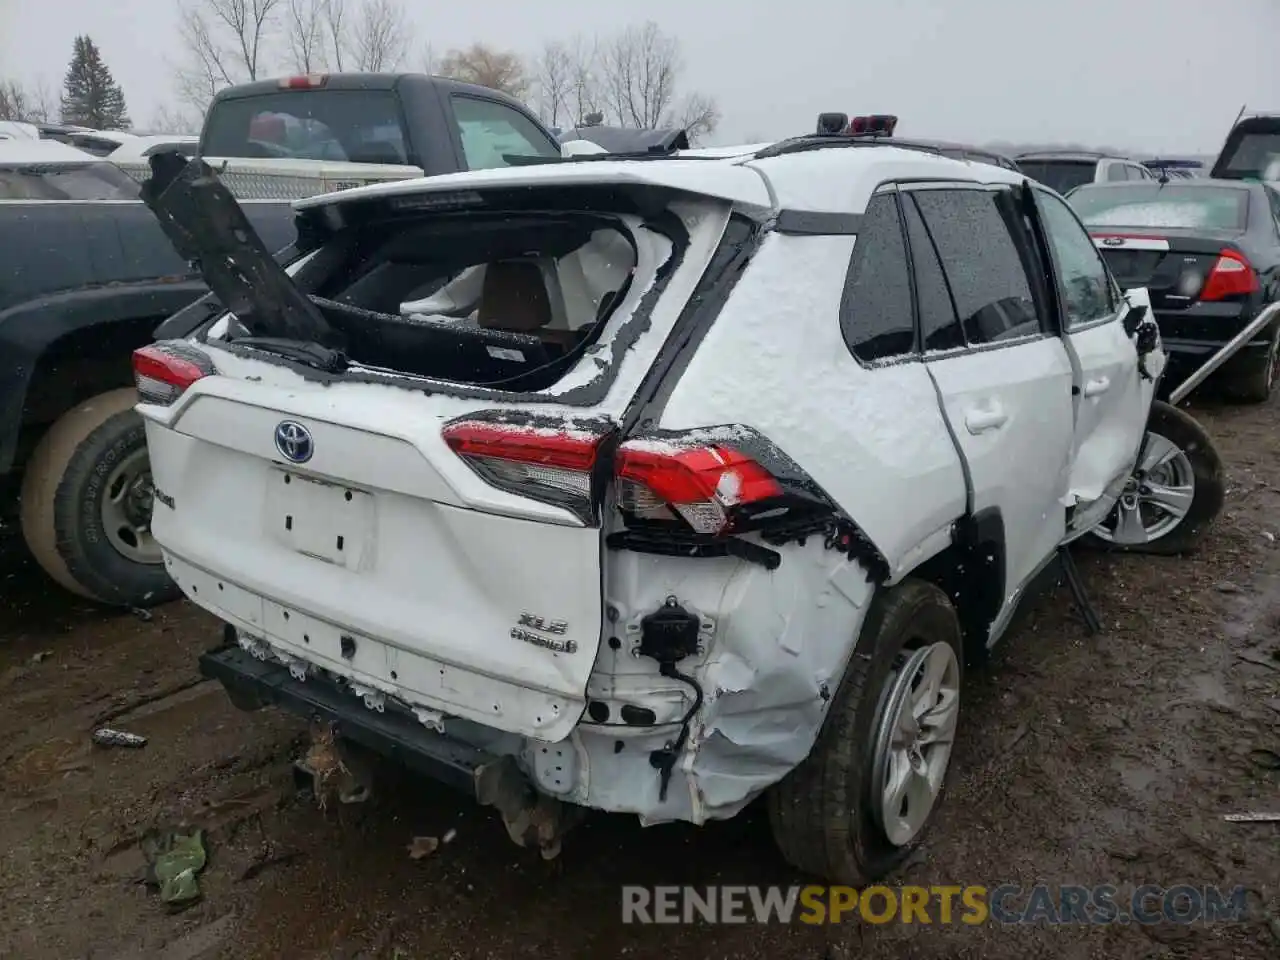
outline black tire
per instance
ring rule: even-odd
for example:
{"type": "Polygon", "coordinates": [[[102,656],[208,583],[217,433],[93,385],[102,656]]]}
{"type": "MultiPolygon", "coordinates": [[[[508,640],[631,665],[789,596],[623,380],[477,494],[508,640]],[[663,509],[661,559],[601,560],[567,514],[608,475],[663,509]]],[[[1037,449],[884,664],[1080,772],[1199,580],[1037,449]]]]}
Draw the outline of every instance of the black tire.
{"type": "Polygon", "coordinates": [[[1221,383],[1223,392],[1229,399],[1239,402],[1256,404],[1266,402],[1272,394],[1278,370],[1277,364],[1280,359],[1280,324],[1271,331],[1269,347],[1263,355],[1242,357],[1238,362],[1230,365],[1222,372],[1221,383]]]}
{"type": "Polygon", "coordinates": [[[126,557],[114,548],[104,533],[101,505],[111,467],[146,445],[143,422],[132,408],[138,398],[133,388],[102,393],[68,412],[48,430],[25,465],[20,504],[22,533],[33,556],[48,575],[66,589],[88,599],[112,606],[149,607],[177,598],[181,592],[166,573],[163,563],[145,564],[126,557]]]}
{"type": "Polygon", "coordinates": [[[832,883],[860,886],[883,877],[901,865],[921,839],[923,832],[905,846],[893,846],[871,813],[871,769],[878,718],[891,677],[903,651],[944,641],[953,647],[961,671],[963,667],[962,632],[954,609],[943,591],[924,581],[906,580],[894,587],[877,593],[825,722],[810,755],[768,793],[768,809],[773,836],[785,859],[796,868],[832,883]]]}
{"type": "Polygon", "coordinates": [[[1117,544],[1090,533],[1081,538],[1082,544],[1106,551],[1160,555],[1176,555],[1191,552],[1196,548],[1223,507],[1225,495],[1223,466],[1213,440],[1197,420],[1181,410],[1161,401],[1152,404],[1147,427],[1148,431],[1167,438],[1184,452],[1191,464],[1195,482],[1195,490],[1190,510],[1180,523],[1166,535],[1144,544],[1136,545],[1117,544]]]}

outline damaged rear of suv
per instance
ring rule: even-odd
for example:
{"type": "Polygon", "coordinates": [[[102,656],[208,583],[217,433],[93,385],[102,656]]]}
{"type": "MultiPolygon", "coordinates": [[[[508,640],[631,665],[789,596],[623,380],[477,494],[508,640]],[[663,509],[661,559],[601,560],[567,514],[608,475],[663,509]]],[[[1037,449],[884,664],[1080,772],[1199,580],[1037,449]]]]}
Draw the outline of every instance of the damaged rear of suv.
{"type": "MultiPolygon", "coordinates": [[[[771,786],[771,817],[781,849],[796,865],[848,882],[880,875],[899,861],[918,837],[943,785],[957,720],[962,663],[997,639],[1024,588],[1071,535],[1069,515],[1104,515],[1136,459],[1151,395],[1138,378],[1139,357],[1121,325],[1092,341],[1117,385],[1115,405],[1090,416],[1107,428],[1105,447],[1073,434],[1069,348],[1035,326],[1046,297],[1010,294],[980,315],[984,334],[1046,354],[1029,369],[1012,365],[1032,415],[981,406],[965,420],[981,440],[1012,417],[1019,454],[1046,459],[1045,471],[988,505],[974,489],[1012,451],[984,446],[972,472],[925,364],[866,362],[865,351],[919,351],[916,329],[888,330],[852,349],[842,319],[851,285],[887,312],[893,280],[850,254],[876,236],[901,244],[895,193],[876,189],[883,180],[966,180],[979,194],[1014,203],[1014,173],[876,146],[884,161],[845,157],[836,178],[817,155],[546,164],[378,186],[298,202],[298,255],[283,269],[262,249],[228,193],[200,160],[152,177],[146,201],[228,310],[185,338],[138,350],[135,368],[156,486],[153,531],[183,592],[226,622],[227,643],[200,662],[247,709],[271,703],[332,723],[343,740],[392,755],[499,808],[513,838],[554,855],[564,829],[585,808],[637,814],[645,823],[729,818],[771,786]],[[833,210],[788,208],[818,173],[830,177],[833,210]],[[1076,488],[1070,458],[1086,446],[1092,506],[1076,488]]],[[[971,394],[989,360],[958,360],[971,394]]]]}

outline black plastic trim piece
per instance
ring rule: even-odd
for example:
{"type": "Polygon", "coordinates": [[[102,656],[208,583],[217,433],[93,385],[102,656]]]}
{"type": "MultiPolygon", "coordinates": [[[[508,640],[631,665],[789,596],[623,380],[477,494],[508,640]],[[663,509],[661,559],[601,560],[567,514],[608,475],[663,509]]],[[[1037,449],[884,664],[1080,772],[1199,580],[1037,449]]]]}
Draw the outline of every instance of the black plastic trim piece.
{"type": "Polygon", "coordinates": [[[238,646],[227,645],[206,653],[199,658],[200,674],[221,683],[237,704],[276,705],[292,713],[335,724],[337,734],[475,798],[477,770],[497,758],[459,740],[428,730],[407,711],[394,709],[390,703],[382,714],[366,708],[360,700],[321,676],[313,676],[303,683],[293,678],[285,666],[259,660],[238,646]]]}
{"type": "Polygon", "coordinates": [[[819,236],[842,236],[859,234],[863,215],[859,214],[784,209],[780,211],[775,219],[773,228],[776,232],[788,235],[819,236]]]}
{"type": "Polygon", "coordinates": [[[776,550],[733,536],[713,537],[691,533],[685,535],[673,534],[669,532],[651,533],[638,528],[607,534],[606,545],[610,549],[665,556],[705,558],[714,557],[733,557],[758,564],[769,570],[777,569],[781,563],[781,556],[776,550]]]}

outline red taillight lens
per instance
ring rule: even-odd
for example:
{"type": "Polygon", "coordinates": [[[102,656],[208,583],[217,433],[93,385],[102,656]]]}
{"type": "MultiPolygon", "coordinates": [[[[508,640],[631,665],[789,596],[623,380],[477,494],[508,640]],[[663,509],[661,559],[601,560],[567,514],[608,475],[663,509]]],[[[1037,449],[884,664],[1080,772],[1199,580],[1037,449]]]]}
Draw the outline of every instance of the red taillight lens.
{"type": "Polygon", "coordinates": [[[619,447],[615,469],[619,480],[619,506],[626,512],[645,520],[673,519],[672,510],[698,534],[727,533],[733,527],[733,512],[739,508],[781,496],[784,490],[769,471],[744,453],[724,445],[677,446],[658,441],[631,441],[619,447]]]}
{"type": "Polygon", "coordinates": [[[142,402],[169,406],[193,383],[216,372],[211,361],[203,352],[183,342],[167,343],[163,342],[138,348],[133,354],[133,368],[139,397],[142,402]]]}
{"type": "Polygon", "coordinates": [[[1223,300],[1235,296],[1245,296],[1255,293],[1259,290],[1259,280],[1257,274],[1248,261],[1243,255],[1233,250],[1223,249],[1200,291],[1200,300],[1205,301],[1223,300]]]}
{"type": "Polygon", "coordinates": [[[283,78],[279,82],[279,86],[283,89],[312,89],[323,87],[327,81],[327,75],[319,74],[310,74],[283,78]]]}
{"type": "MultiPolygon", "coordinates": [[[[785,495],[781,484],[765,467],[741,451],[724,444],[675,444],[664,441],[634,440],[620,445],[614,461],[618,506],[628,516],[639,521],[682,523],[696,533],[710,535],[732,532],[741,511],[785,495]]],[[[516,495],[553,504],[571,511],[586,523],[593,522],[591,488],[603,434],[474,420],[449,423],[442,432],[446,443],[488,484],[516,495]]]]}
{"type": "Polygon", "coordinates": [[[478,474],[493,486],[511,493],[559,506],[572,512],[586,523],[591,521],[591,476],[602,435],[472,420],[454,422],[443,429],[444,441],[478,474]]]}

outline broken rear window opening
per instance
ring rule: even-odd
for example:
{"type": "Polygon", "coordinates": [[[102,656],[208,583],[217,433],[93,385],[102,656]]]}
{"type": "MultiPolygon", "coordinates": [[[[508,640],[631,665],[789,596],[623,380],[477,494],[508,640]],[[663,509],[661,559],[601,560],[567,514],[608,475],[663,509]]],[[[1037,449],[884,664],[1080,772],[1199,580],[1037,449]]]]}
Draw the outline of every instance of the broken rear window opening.
{"type": "MultiPolygon", "coordinates": [[[[643,290],[654,278],[657,265],[645,261],[644,276],[638,277],[636,238],[621,218],[584,213],[451,214],[375,223],[338,235],[316,254],[315,265],[295,278],[331,328],[325,345],[341,352],[351,368],[523,392],[543,390],[556,384],[594,344],[635,282],[643,290]]],[[[664,240],[662,261],[670,247],[668,239],[634,221],[635,232],[664,240]]],[[[236,324],[225,339],[235,343],[236,324]]],[[[597,370],[604,362],[599,354],[593,360],[597,370]]]]}
{"type": "Polygon", "coordinates": [[[0,166],[0,200],[83,201],[139,200],[139,184],[114,165],[104,162],[90,162],[82,164],[43,164],[6,167],[0,166]]]}
{"type": "Polygon", "coordinates": [[[1073,193],[1069,202],[1087,227],[1113,226],[1117,227],[1198,228],[1236,232],[1243,232],[1247,227],[1248,191],[1239,187],[1184,184],[1137,183],[1130,186],[1084,188],[1073,193]]]}
{"type": "Polygon", "coordinates": [[[315,90],[293,90],[213,101],[208,115],[201,145],[201,155],[211,157],[323,160],[398,165],[409,165],[407,138],[399,102],[393,91],[315,90]]]}

